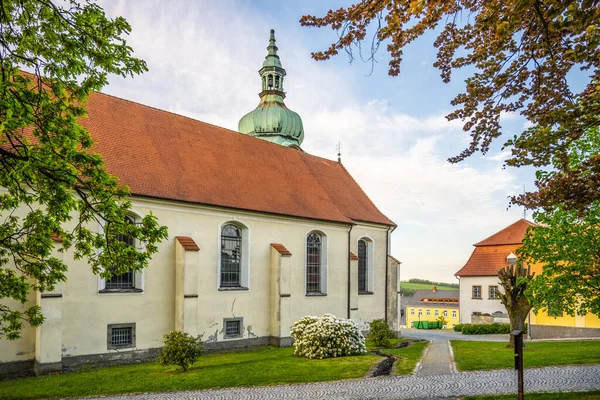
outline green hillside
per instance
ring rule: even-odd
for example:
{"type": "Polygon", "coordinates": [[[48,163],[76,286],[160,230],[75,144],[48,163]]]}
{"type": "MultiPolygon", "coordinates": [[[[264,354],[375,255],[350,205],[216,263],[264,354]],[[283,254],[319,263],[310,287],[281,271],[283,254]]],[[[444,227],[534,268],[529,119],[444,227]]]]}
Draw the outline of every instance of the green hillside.
{"type": "MultiPolygon", "coordinates": [[[[412,291],[419,290],[431,290],[433,285],[420,283],[404,282],[400,282],[401,289],[414,290],[412,291]]],[[[447,286],[443,285],[435,285],[437,290],[458,290],[458,288],[456,287],[447,286]]]]}

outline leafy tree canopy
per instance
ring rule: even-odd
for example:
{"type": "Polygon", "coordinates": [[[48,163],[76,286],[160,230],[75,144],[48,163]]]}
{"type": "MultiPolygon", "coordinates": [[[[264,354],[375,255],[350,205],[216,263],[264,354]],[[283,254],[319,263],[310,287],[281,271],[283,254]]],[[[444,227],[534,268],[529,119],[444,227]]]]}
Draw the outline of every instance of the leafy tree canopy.
{"type": "Polygon", "coordinates": [[[47,291],[66,279],[67,265],[54,255],[55,243],[50,236],[58,236],[63,239],[59,250],[71,249],[74,259],[86,259],[93,272],[105,278],[146,267],[152,254],[157,251],[157,243],[167,236],[166,228],[160,226],[154,216],[147,214],[139,224],[125,224],[125,216],[132,205],[127,200],[128,188],[118,184],[117,178],[106,172],[101,156],[94,153],[91,136],[77,121],[86,116],[85,103],[90,92],[100,90],[107,82],[107,74],[133,76],[146,70],[145,62],[135,57],[123,37],[130,32],[130,25],[122,18],[108,19],[100,7],[90,1],[6,0],[0,6],[0,337],[18,338],[25,321],[37,326],[44,321],[38,306],[22,309],[17,303],[26,303],[32,290],[47,291]],[[116,240],[118,234],[128,236],[145,244],[143,251],[116,240]],[[99,223],[105,228],[99,233],[99,223]]]}
{"type": "Polygon", "coordinates": [[[363,0],[349,7],[332,10],[322,17],[306,15],[299,22],[306,27],[330,27],[338,32],[338,40],[325,50],[311,54],[315,60],[326,60],[345,49],[352,59],[352,50],[368,40],[371,60],[380,43],[385,43],[390,56],[389,74],[398,76],[405,47],[428,31],[436,29],[439,33],[434,43],[438,51],[435,66],[440,70],[443,82],[450,82],[453,70],[468,67],[475,71],[466,81],[465,91],[454,98],[451,104],[457,108],[446,117],[450,120],[460,119],[471,136],[470,146],[450,161],[458,162],[477,152],[486,153],[502,132],[500,118],[503,113],[521,113],[529,122],[529,127],[503,144],[513,152],[506,163],[511,166],[529,165],[543,167],[553,164],[565,174],[538,181],[539,192],[516,197],[512,201],[530,208],[549,207],[562,202],[565,208],[583,211],[595,200],[600,200],[600,159],[597,155],[589,157],[575,169],[568,168],[568,147],[600,122],[600,51],[600,8],[595,0],[485,0],[363,0]],[[585,87],[576,93],[569,83],[570,73],[583,70],[585,87]],[[583,190],[572,194],[565,188],[574,183],[583,190]],[[368,36],[369,29],[375,29],[372,42],[368,36]]]}
{"type": "MultiPolygon", "coordinates": [[[[539,211],[533,216],[540,225],[528,230],[522,246],[518,251],[523,258],[543,265],[543,272],[530,283],[527,293],[535,310],[546,309],[553,314],[566,313],[570,315],[592,313],[600,316],[600,200],[590,201],[585,214],[567,206],[557,205],[539,211]]],[[[568,164],[570,169],[576,169],[600,153],[600,129],[589,129],[585,136],[573,142],[569,150],[568,164]]],[[[554,170],[547,172],[539,172],[538,177],[543,180],[557,180],[566,185],[565,189],[576,193],[582,191],[576,184],[570,185],[565,173],[554,170]]]]}

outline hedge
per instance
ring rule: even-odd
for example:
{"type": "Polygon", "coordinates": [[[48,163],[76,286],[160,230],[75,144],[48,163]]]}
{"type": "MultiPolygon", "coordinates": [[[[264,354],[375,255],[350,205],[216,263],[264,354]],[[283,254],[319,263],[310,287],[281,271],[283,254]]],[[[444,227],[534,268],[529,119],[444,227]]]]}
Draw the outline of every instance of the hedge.
{"type": "MultiPolygon", "coordinates": [[[[469,335],[470,334],[509,334],[511,330],[510,324],[492,323],[494,324],[458,324],[453,327],[454,331],[469,335]]],[[[527,333],[527,323],[525,325],[524,333],[527,333]]]]}

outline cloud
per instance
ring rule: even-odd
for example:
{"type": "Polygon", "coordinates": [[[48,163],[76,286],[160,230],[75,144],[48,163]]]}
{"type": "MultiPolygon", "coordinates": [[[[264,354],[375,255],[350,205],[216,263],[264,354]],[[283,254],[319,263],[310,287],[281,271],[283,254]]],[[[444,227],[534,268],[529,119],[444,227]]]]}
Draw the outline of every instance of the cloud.
{"type": "Polygon", "coordinates": [[[377,87],[359,88],[375,83],[368,79],[356,79],[351,69],[331,62],[317,63],[310,59],[309,31],[294,22],[273,18],[244,2],[236,3],[225,0],[218,2],[109,0],[102,2],[108,15],[124,15],[133,27],[128,41],[138,56],[148,62],[149,72],[133,79],[112,78],[108,93],[235,130],[239,119],[257,105],[260,82],[257,72],[266,54],[269,28],[275,27],[281,60],[286,70],[286,105],[303,117],[306,138],[303,147],[309,153],[332,159],[336,158],[336,142],[342,141],[343,163],[379,208],[400,226],[393,236],[393,253],[404,262],[403,278],[426,277],[449,280],[462,265],[472,250],[471,245],[517,219],[515,210],[506,211],[507,197],[518,186],[513,171],[501,169],[505,153],[494,154],[483,163],[474,158],[459,164],[449,164],[446,158],[458,154],[469,142],[469,136],[463,133],[461,121],[448,122],[444,116],[448,110],[434,110],[427,115],[418,117],[396,109],[389,99],[377,97],[377,87]]]}

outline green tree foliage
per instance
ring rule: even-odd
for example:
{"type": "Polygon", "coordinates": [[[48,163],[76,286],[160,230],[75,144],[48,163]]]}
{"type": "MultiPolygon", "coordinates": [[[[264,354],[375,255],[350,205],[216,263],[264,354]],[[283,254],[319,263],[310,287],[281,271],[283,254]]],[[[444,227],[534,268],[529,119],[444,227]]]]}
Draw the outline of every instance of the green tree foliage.
{"type": "Polygon", "coordinates": [[[169,333],[164,335],[164,347],[160,350],[157,361],[162,366],[177,365],[181,367],[183,371],[187,371],[191,365],[193,365],[203,353],[203,344],[200,338],[196,338],[186,333],[176,331],[172,331],[169,333]]]}
{"type": "MultiPolygon", "coordinates": [[[[531,263],[540,263],[544,269],[529,285],[527,293],[535,310],[545,309],[552,314],[566,313],[570,315],[584,315],[589,312],[600,315],[600,200],[594,200],[590,197],[589,205],[583,210],[572,207],[567,203],[543,208],[534,214],[535,219],[540,224],[533,229],[529,229],[523,242],[523,246],[518,251],[519,255],[531,263]]],[[[568,154],[567,170],[563,171],[557,168],[549,171],[538,171],[538,181],[560,181],[566,191],[571,191],[573,196],[585,195],[600,190],[599,182],[594,185],[581,187],[578,183],[571,180],[569,171],[579,169],[592,158],[598,158],[600,154],[600,130],[596,128],[587,130],[586,134],[571,144],[568,154]]],[[[553,160],[556,164],[562,160],[553,160]]]]}
{"type": "Polygon", "coordinates": [[[427,284],[433,286],[445,286],[450,287],[457,288],[460,286],[459,285],[455,283],[451,283],[437,282],[424,279],[416,278],[412,278],[407,281],[410,283],[414,283],[427,284]]]}
{"type": "Polygon", "coordinates": [[[589,128],[600,126],[600,8],[595,0],[489,0],[485,1],[467,0],[362,0],[351,6],[330,11],[323,17],[306,15],[299,20],[303,26],[330,27],[338,33],[338,39],[325,50],[312,53],[315,60],[326,60],[344,50],[353,58],[353,51],[367,41],[371,55],[366,59],[373,61],[380,44],[385,43],[390,56],[389,75],[399,75],[404,48],[430,30],[439,32],[434,44],[438,51],[435,66],[440,70],[442,80],[449,83],[454,70],[467,68],[474,73],[466,80],[465,91],[454,98],[451,104],[457,108],[446,117],[450,120],[462,120],[471,137],[471,144],[461,153],[449,161],[458,162],[477,152],[487,153],[493,141],[502,135],[501,118],[502,113],[521,113],[529,122],[528,127],[503,144],[513,152],[506,164],[513,166],[531,165],[537,167],[553,165],[566,174],[537,183],[541,190],[513,198],[513,202],[533,208],[563,203],[571,208],[582,210],[600,198],[600,156],[591,156],[576,169],[568,169],[568,150],[572,142],[582,137],[589,128]],[[579,73],[585,85],[580,91],[574,92],[568,81],[571,73],[579,73]],[[565,190],[564,180],[577,183],[578,192],[565,190]],[[372,39],[368,37],[368,32],[374,32],[372,39]]]}
{"type": "Polygon", "coordinates": [[[59,250],[71,249],[75,259],[85,259],[93,272],[108,280],[112,275],[145,268],[152,254],[157,251],[157,243],[167,236],[166,228],[160,226],[154,216],[147,214],[139,224],[125,224],[125,216],[132,205],[127,201],[128,188],[118,184],[117,178],[107,173],[100,155],[94,153],[92,137],[77,121],[86,116],[85,103],[90,92],[100,90],[107,82],[107,74],[131,76],[146,71],[146,63],[132,56],[132,50],[123,38],[131,29],[123,18],[108,19],[101,8],[90,1],[76,2],[72,0],[53,2],[49,0],[7,0],[0,4],[0,329],[0,337],[18,338],[24,321],[37,326],[44,321],[39,307],[22,308],[9,306],[9,299],[25,304],[32,290],[47,291],[66,279],[67,265],[54,255],[55,244],[50,235],[59,235],[63,240],[59,250]],[[116,240],[117,234],[126,235],[145,244],[143,252],[116,240]],[[97,232],[100,222],[104,227],[103,232],[97,232]]]}

